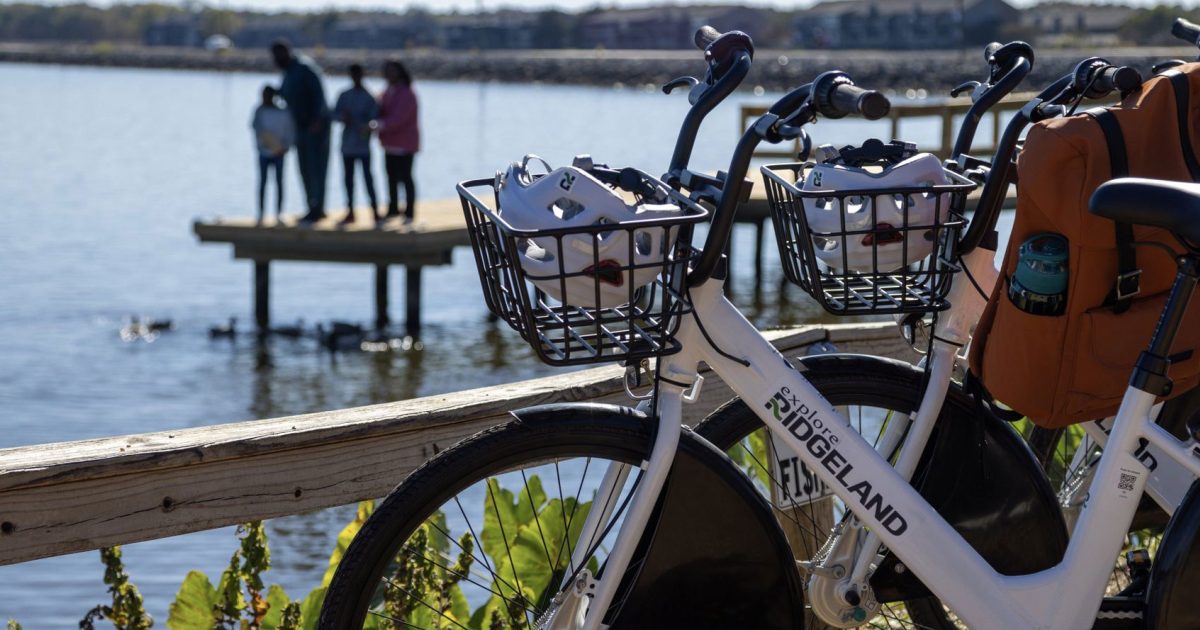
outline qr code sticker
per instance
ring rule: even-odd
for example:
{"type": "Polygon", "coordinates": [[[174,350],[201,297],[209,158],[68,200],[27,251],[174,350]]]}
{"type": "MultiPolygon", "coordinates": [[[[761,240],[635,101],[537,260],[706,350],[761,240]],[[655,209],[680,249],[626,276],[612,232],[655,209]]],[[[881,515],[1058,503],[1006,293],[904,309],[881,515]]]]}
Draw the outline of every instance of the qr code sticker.
{"type": "Polygon", "coordinates": [[[1136,478],[1134,475],[1122,473],[1121,472],[1118,483],[1118,490],[1123,491],[1133,491],[1136,478]]]}

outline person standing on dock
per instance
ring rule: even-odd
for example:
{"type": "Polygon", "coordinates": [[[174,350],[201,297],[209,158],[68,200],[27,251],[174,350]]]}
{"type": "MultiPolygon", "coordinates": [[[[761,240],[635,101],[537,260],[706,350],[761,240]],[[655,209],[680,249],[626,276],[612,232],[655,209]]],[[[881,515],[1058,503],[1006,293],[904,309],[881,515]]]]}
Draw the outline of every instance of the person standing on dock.
{"type": "Polygon", "coordinates": [[[305,223],[312,223],[324,219],[325,190],[330,148],[331,118],[323,88],[320,68],[307,56],[293,54],[289,42],[278,39],[270,48],[275,65],[284,72],[279,94],[286,101],[296,126],[296,146],[299,165],[308,203],[308,212],[301,220],[305,223]]]}
{"type": "Polygon", "coordinates": [[[414,158],[420,147],[417,98],[412,88],[411,75],[399,60],[388,60],[383,67],[383,73],[389,85],[380,98],[377,126],[380,141],[385,151],[385,164],[388,178],[389,200],[388,218],[401,216],[398,204],[398,185],[403,184],[405,188],[406,204],[404,212],[405,222],[410,224],[415,214],[415,187],[412,174],[414,158]]]}
{"type": "Polygon", "coordinates": [[[258,225],[263,223],[267,183],[269,178],[269,170],[273,168],[277,190],[276,219],[277,224],[281,218],[284,191],[283,182],[283,164],[285,155],[294,142],[294,127],[292,116],[275,103],[276,90],[269,85],[263,87],[261,104],[254,111],[251,126],[254,132],[259,155],[258,212],[257,219],[258,225]]]}
{"type": "Polygon", "coordinates": [[[354,223],[354,176],[356,163],[360,163],[371,208],[371,219],[377,221],[378,204],[371,166],[370,141],[373,120],[378,117],[379,108],[376,99],[362,86],[364,68],[357,63],[348,67],[353,86],[339,95],[334,108],[334,115],[343,125],[341,144],[347,205],[348,211],[341,224],[346,225],[354,223]]]}

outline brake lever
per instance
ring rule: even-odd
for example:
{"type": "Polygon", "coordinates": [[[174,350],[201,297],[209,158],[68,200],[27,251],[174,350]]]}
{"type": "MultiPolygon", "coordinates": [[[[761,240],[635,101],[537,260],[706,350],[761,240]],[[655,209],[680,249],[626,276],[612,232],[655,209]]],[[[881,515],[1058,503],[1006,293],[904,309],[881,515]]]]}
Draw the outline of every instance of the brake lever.
{"type": "Polygon", "coordinates": [[[950,97],[956,97],[969,90],[973,92],[981,86],[981,82],[971,80],[973,81],[967,81],[950,90],[950,97]]]}
{"type": "Polygon", "coordinates": [[[671,94],[674,89],[687,86],[690,89],[700,83],[699,79],[691,76],[683,76],[672,80],[663,85],[661,88],[664,94],[671,94]]]}
{"type": "Polygon", "coordinates": [[[1173,59],[1161,62],[1152,66],[1151,73],[1157,75],[1164,71],[1186,63],[1182,60],[1178,59],[1173,59]]]}

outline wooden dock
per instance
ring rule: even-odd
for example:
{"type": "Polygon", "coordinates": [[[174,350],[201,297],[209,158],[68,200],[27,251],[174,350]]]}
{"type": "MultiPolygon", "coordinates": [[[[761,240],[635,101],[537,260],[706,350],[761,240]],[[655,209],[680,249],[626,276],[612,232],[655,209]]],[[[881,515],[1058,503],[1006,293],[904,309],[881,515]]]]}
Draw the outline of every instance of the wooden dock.
{"type": "MultiPolygon", "coordinates": [[[[332,211],[328,218],[311,225],[301,225],[295,216],[278,225],[272,218],[260,225],[251,218],[222,218],[194,221],[193,230],[201,243],[224,243],[232,245],[234,258],[253,261],[255,323],[260,333],[270,328],[270,262],[277,260],[372,264],[375,268],[375,325],[379,330],[389,325],[389,266],[405,266],[405,326],[408,335],[419,335],[421,315],[421,269],[425,266],[451,264],[453,249],[470,245],[459,199],[436,200],[418,203],[416,220],[410,225],[391,218],[377,226],[369,219],[369,209],[356,210],[356,223],[344,226],[339,223],[345,215],[345,210],[332,211]]],[[[754,225],[754,291],[761,291],[764,272],[765,230],[771,215],[761,174],[755,166],[749,175],[752,185],[750,199],[739,207],[736,223],[754,225]]],[[[757,156],[781,161],[786,152],[767,147],[757,156]]],[[[1015,208],[1015,196],[1010,189],[1003,208],[1015,208]]],[[[743,107],[743,117],[757,110],[743,107]]],[[[732,286],[732,276],[727,282],[727,290],[732,286]]],[[[978,188],[969,199],[977,199],[978,188]]]]}
{"type": "Polygon", "coordinates": [[[270,262],[278,260],[374,264],[376,272],[375,293],[375,324],[379,329],[389,325],[388,304],[389,265],[403,265],[406,270],[406,329],[414,336],[419,332],[421,269],[425,266],[450,264],[453,249],[470,244],[460,203],[454,199],[418,203],[415,222],[406,225],[401,219],[388,219],[377,226],[370,219],[370,209],[357,209],[355,224],[341,225],[345,210],[332,211],[326,219],[311,225],[300,224],[296,217],[286,218],[281,225],[270,218],[260,225],[253,218],[221,218],[194,221],[193,230],[201,243],[225,243],[233,245],[233,257],[254,262],[255,321],[260,331],[268,331],[270,323],[270,262]]]}
{"type": "MultiPolygon", "coordinates": [[[[567,401],[590,401],[629,404],[622,385],[623,368],[613,365],[502,385],[357,408],[323,411],[304,415],[69,442],[0,449],[0,565],[188,533],[256,520],[291,515],[383,496],[424,461],[463,438],[508,419],[507,411],[537,404],[567,401]]],[[[788,357],[835,350],[914,360],[916,356],[890,322],[800,327],[763,333],[788,357]]],[[[699,402],[684,407],[684,423],[693,425],[732,396],[729,387],[705,370],[706,381],[699,402]]]]}

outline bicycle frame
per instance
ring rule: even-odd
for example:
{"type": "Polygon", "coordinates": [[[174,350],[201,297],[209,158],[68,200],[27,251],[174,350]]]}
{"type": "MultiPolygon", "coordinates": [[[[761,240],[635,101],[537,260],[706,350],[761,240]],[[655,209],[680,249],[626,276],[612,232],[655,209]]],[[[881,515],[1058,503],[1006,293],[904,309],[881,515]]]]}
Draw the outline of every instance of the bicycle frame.
{"type": "MultiPolygon", "coordinates": [[[[1200,477],[1200,461],[1180,441],[1150,420],[1155,396],[1133,388],[1127,390],[1092,483],[1105,491],[1090,492],[1062,563],[1048,570],[1025,576],[1001,576],[910,486],[903,470],[898,470],[850,425],[723,295],[722,281],[713,279],[691,290],[693,312],[683,319],[677,336],[684,350],[661,360],[657,370],[668,380],[661,381],[657,407],[658,429],[655,445],[606,566],[605,577],[595,587],[589,609],[596,613],[607,609],[670,469],[680,430],[680,412],[687,385],[696,381],[698,363],[703,361],[755,410],[774,439],[787,444],[848,507],[870,532],[902,560],[935,594],[972,628],[1038,628],[1058,630],[1092,627],[1114,559],[1118,555],[1150,471],[1138,458],[1139,438],[1145,438],[1167,458],[1200,477]]],[[[928,393],[914,419],[912,436],[922,441],[922,422],[931,423],[941,405],[936,389],[928,393]],[[932,418],[923,418],[927,406],[932,406],[932,418]]],[[[952,365],[958,346],[937,340],[931,360],[936,374],[940,365],[952,365]]],[[[583,628],[601,628],[601,614],[589,614],[583,628]]],[[[920,455],[914,441],[907,440],[905,450],[920,455]]],[[[949,322],[969,323],[969,317],[948,317],[949,322]]]]}
{"type": "MultiPolygon", "coordinates": [[[[1145,448],[1139,450],[1137,454],[1151,472],[1145,491],[1168,516],[1173,514],[1196,478],[1189,470],[1181,466],[1173,459],[1165,457],[1156,444],[1147,444],[1145,448]]],[[[1091,444],[1102,449],[1106,446],[1113,424],[1113,417],[1084,423],[1082,427],[1091,444]]],[[[1087,456],[1087,444],[1082,444],[1074,455],[1069,469],[1084,470],[1078,467],[1085,465],[1082,458],[1087,456]]],[[[1162,406],[1162,402],[1152,407],[1151,418],[1157,418],[1162,406]]],[[[1196,445],[1193,439],[1183,443],[1189,448],[1196,445]]],[[[1089,477],[1094,465],[1087,465],[1087,473],[1089,477]]]]}

